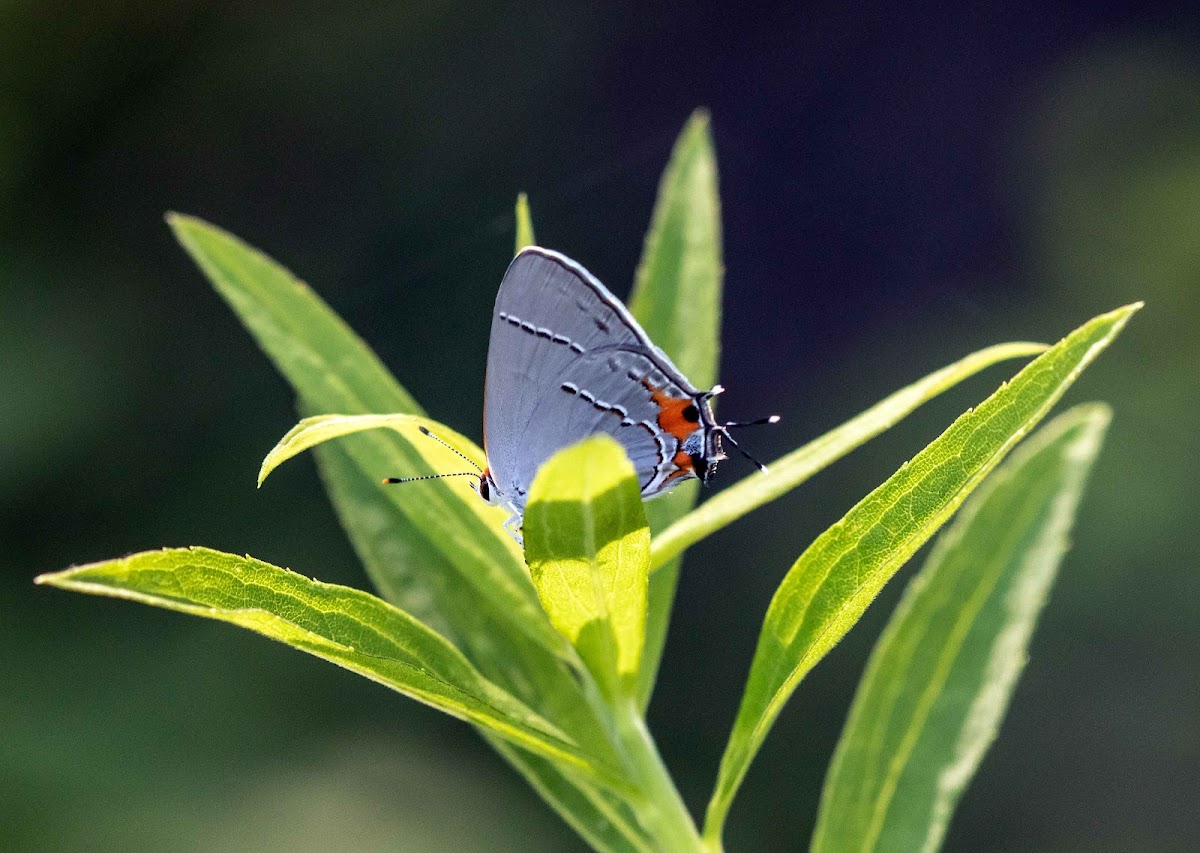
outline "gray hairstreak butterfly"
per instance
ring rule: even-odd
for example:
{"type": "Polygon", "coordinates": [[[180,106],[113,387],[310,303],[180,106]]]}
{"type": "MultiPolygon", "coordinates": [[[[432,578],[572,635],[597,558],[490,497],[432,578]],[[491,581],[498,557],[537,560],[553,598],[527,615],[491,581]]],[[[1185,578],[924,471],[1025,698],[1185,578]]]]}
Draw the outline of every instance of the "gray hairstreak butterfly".
{"type": "Polygon", "coordinates": [[[530,486],[539,467],[557,451],[597,433],[608,433],[622,445],[635,469],[643,498],[650,499],[693,477],[707,483],[722,459],[725,440],[765,471],[728,433],[729,427],[778,422],[777,415],[747,423],[717,423],[710,401],[724,390],[719,384],[707,391],[697,390],[653,342],[621,302],[581,265],[555,251],[531,246],[514,257],[500,285],[491,326],[484,399],[484,445],[488,466],[478,474],[479,495],[490,504],[504,506],[512,513],[505,526],[517,541],[530,486]]]}

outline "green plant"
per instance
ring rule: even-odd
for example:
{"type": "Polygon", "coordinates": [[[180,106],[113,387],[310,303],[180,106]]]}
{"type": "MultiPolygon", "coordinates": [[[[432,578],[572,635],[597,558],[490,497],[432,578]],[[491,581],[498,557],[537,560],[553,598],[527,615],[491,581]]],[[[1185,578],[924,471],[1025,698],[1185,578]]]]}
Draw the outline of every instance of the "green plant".
{"type": "MultiPolygon", "coordinates": [[[[471,723],[594,848],[605,851],[720,850],[723,824],[740,782],[783,705],[804,676],[852,626],[885,583],[969,498],[969,505],[940,540],[889,624],[870,662],[826,783],[813,850],[935,850],[956,801],[995,732],[1024,657],[1028,638],[1061,556],[1083,481],[1100,445],[1110,414],[1101,404],[1078,407],[1059,417],[1004,461],[1140,306],[1130,305],[1088,321],[1052,347],[1018,342],[984,349],[929,375],[718,495],[694,510],[695,483],[643,506],[631,467],[614,441],[592,437],[550,459],[533,483],[525,523],[525,552],[502,530],[506,511],[490,507],[451,481],[431,480],[420,488],[383,489],[381,475],[421,476],[457,468],[452,451],[418,434],[423,424],[481,465],[484,453],[468,439],[423,417],[422,410],[361,340],[306,286],[270,259],[216,228],[189,216],[167,217],[180,241],[295,389],[303,418],[264,459],[259,483],[287,458],[312,448],[337,513],[381,596],[319,582],[257,560],[200,548],[164,549],[42,575],[37,582],[137,601],[241,625],[364,675],[471,723]],[[1032,362],[949,428],[809,546],[784,578],[768,611],[704,825],[693,823],[644,724],[684,550],[707,535],[796,486],[949,387],[1001,360],[1037,355],[1032,362]]],[[[686,125],[666,170],[629,306],[652,336],[701,387],[716,379],[722,276],[716,166],[706,116],[699,113],[686,125]]],[[[534,241],[527,203],[518,200],[518,247],[534,241]]]]}

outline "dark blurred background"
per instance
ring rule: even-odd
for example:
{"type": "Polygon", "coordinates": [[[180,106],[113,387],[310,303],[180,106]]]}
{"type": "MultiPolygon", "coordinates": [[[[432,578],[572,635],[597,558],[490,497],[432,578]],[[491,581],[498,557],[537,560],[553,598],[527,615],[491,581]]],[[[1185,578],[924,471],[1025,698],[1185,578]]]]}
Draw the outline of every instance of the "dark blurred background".
{"type": "MultiPolygon", "coordinates": [[[[927,372],[990,342],[1056,338],[1092,315],[1139,298],[1149,305],[1069,396],[1111,401],[1117,415],[1009,717],[950,828],[949,851],[1200,850],[1200,582],[1195,549],[1200,318],[1200,16],[1194,3],[977,3],[948,10],[892,10],[889,4],[672,4],[667,8],[542,4],[133,2],[3,4],[0,14],[0,848],[7,850],[576,850],[582,845],[467,727],[343,671],[245,632],[139,606],[32,587],[35,573],[163,545],[202,544],[259,557],[333,582],[367,585],[305,458],[254,490],[259,460],[296,419],[288,389],[172,239],[161,217],[169,209],[202,215],[262,248],[303,276],[362,334],[434,416],[478,438],[490,305],[513,244],[512,200],[528,190],[540,241],[579,259],[621,295],[627,294],[660,174],[674,137],[694,106],[710,107],[720,165],[727,265],[722,410],[736,417],[781,411],[784,424],[753,436],[754,452],[768,459],[804,442],[927,372]]],[[[692,550],[687,560],[651,724],[691,806],[703,809],[770,593],[807,542],[1013,370],[1009,364],[956,389],[791,495],[692,550]]],[[[917,561],[888,587],[857,628],[800,687],[753,768],[730,820],[731,852],[806,848],[824,771],[868,651],[917,561]]]]}

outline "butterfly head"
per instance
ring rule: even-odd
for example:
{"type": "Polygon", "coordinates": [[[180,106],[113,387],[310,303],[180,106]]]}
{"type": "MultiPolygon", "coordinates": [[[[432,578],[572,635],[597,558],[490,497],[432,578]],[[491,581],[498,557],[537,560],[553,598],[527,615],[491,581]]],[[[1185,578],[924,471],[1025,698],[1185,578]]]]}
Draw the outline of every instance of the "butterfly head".
{"type": "Polygon", "coordinates": [[[699,399],[694,406],[698,413],[697,424],[694,430],[684,438],[680,446],[680,452],[675,461],[678,469],[687,474],[692,474],[707,485],[716,470],[718,463],[727,458],[723,450],[722,438],[724,434],[722,426],[716,423],[708,399],[699,399]]]}
{"type": "MultiPolygon", "coordinates": [[[[711,407],[710,400],[724,391],[724,387],[718,384],[697,398],[700,416],[700,427],[693,436],[699,435],[696,445],[697,452],[703,447],[704,454],[695,453],[691,455],[693,467],[697,476],[706,484],[713,473],[718,462],[728,458],[723,451],[723,442],[727,441],[744,457],[765,474],[768,468],[739,445],[728,430],[749,426],[778,423],[780,419],[778,415],[772,415],[747,422],[716,422],[711,407]]],[[[684,441],[684,449],[688,450],[688,441],[684,441]]]]}
{"type": "Polygon", "coordinates": [[[484,501],[490,505],[498,505],[503,504],[504,500],[500,491],[497,487],[489,468],[486,468],[478,474],[478,484],[477,489],[480,496],[484,501]]]}

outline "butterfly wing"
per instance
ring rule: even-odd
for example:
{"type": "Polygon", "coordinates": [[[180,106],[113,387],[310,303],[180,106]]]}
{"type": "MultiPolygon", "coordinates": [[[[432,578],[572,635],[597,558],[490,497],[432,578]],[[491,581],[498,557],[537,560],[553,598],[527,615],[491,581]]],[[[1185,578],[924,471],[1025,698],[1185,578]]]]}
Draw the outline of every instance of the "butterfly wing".
{"type": "Polygon", "coordinates": [[[686,437],[697,429],[701,407],[711,423],[711,413],[701,395],[650,340],[622,304],[603,285],[578,264],[555,252],[530,246],[513,260],[500,286],[491,329],[485,395],[485,444],[493,479],[503,494],[521,509],[536,469],[556,451],[592,434],[608,433],[622,444],[633,463],[644,495],[652,496],[687,472],[675,463],[686,437]]]}

